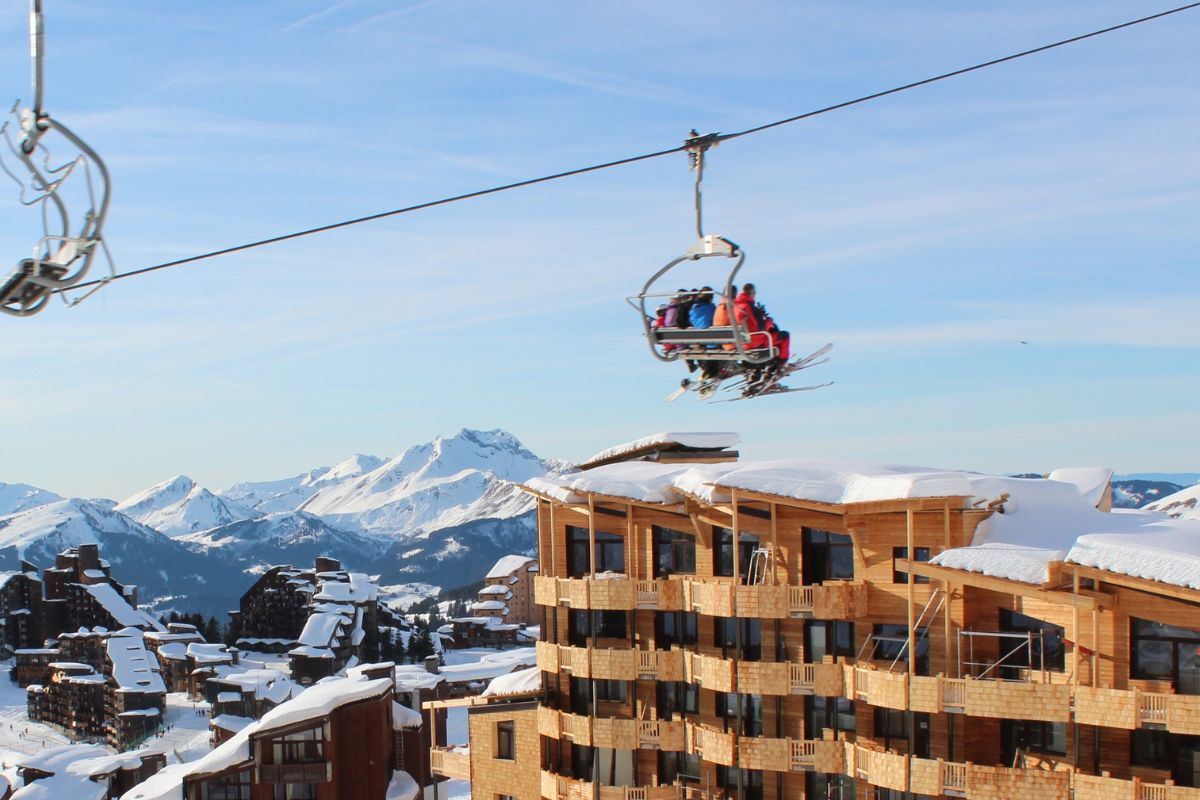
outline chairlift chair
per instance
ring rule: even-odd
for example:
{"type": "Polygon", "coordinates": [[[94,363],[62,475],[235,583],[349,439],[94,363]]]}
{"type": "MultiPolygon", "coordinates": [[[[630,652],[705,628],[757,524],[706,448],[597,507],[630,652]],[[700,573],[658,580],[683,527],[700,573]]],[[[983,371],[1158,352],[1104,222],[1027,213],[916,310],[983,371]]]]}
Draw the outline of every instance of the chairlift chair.
{"type": "Polygon", "coordinates": [[[0,285],[0,311],[15,316],[30,316],[44,309],[51,295],[80,284],[99,253],[108,264],[110,273],[90,291],[67,304],[77,304],[105,284],[115,273],[102,233],[109,205],[111,182],[105,163],[90,146],[43,109],[43,31],[42,0],[31,0],[30,20],[33,97],[31,108],[21,109],[14,105],[13,118],[5,122],[0,129],[10,154],[20,165],[14,173],[0,151],[0,166],[21,189],[20,203],[41,210],[43,231],[31,258],[22,258],[9,276],[0,285]],[[74,148],[75,154],[65,161],[53,166],[44,138],[55,132],[74,148]],[[85,197],[87,201],[76,228],[72,228],[70,202],[64,186],[85,197]],[[67,184],[74,174],[81,173],[83,177],[67,184]],[[9,130],[15,121],[16,134],[9,130]]]}
{"type": "MultiPolygon", "coordinates": [[[[627,302],[639,311],[652,355],[660,361],[669,362],[684,359],[695,362],[738,362],[748,365],[764,364],[775,358],[779,353],[772,340],[767,347],[750,348],[751,333],[745,324],[738,324],[734,309],[733,287],[737,276],[745,261],[745,251],[727,237],[703,233],[701,188],[705,152],[720,140],[716,135],[700,136],[694,130],[685,145],[696,174],[694,196],[698,240],[682,255],[672,260],[652,275],[638,294],[627,298],[627,302]],[[733,259],[734,263],[723,282],[710,283],[722,287],[721,302],[727,309],[730,325],[705,328],[680,327],[676,328],[653,328],[655,317],[647,310],[671,298],[695,296],[693,292],[656,290],[655,285],[680,265],[712,258],[733,259]]],[[[705,282],[688,273],[686,285],[699,285],[705,282]]]]}

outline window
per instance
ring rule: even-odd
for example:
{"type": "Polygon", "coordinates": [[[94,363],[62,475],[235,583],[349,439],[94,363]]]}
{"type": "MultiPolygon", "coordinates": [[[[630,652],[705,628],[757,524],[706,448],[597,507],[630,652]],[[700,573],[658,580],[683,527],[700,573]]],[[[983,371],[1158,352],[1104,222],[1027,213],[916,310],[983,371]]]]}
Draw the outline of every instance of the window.
{"type": "Polygon", "coordinates": [[[930,718],[928,713],[908,712],[876,707],[874,714],[874,732],[876,737],[881,739],[885,748],[893,748],[900,742],[908,743],[911,724],[912,744],[912,754],[920,758],[930,758],[930,718]]]}
{"type": "Polygon", "coordinates": [[[808,621],[805,626],[805,650],[804,655],[806,663],[820,663],[826,656],[835,657],[854,657],[854,623],[846,621],[808,621]]]}
{"type": "Polygon", "coordinates": [[[695,539],[694,535],[654,525],[653,530],[654,552],[654,577],[661,578],[676,574],[696,574],[695,539]]]}
{"type": "MultiPolygon", "coordinates": [[[[595,571],[625,573],[625,544],[622,536],[596,530],[595,537],[595,571]]],[[[567,550],[568,562],[568,576],[577,578],[591,574],[591,561],[589,557],[589,529],[572,526],[567,526],[568,546],[567,550]]]]}
{"type": "Polygon", "coordinates": [[[657,649],[669,649],[677,645],[695,645],[697,641],[697,614],[693,612],[655,612],[655,636],[657,649]]]}
{"type": "MultiPolygon", "coordinates": [[[[895,569],[895,562],[898,560],[908,560],[907,547],[893,547],[893,583],[907,584],[908,580],[908,573],[900,572],[895,569]]],[[[914,547],[915,556],[912,561],[921,562],[927,562],[930,558],[930,548],[926,547],[914,547]]],[[[915,576],[914,584],[925,584],[929,583],[929,578],[925,576],[915,576]]]]}
{"type": "Polygon", "coordinates": [[[885,708],[876,708],[874,715],[874,735],[879,738],[889,739],[893,738],[900,739],[906,739],[908,735],[908,725],[907,712],[885,708]]]}
{"type": "Polygon", "coordinates": [[[625,702],[627,698],[627,689],[626,682],[621,680],[607,680],[600,679],[595,680],[596,688],[596,696],[598,701],[625,702]]]}
{"type": "Polygon", "coordinates": [[[856,708],[853,700],[843,698],[816,696],[808,696],[806,700],[806,726],[804,739],[822,739],[826,730],[838,731],[854,732],[856,728],[856,708]]]}
{"type": "Polygon", "coordinates": [[[717,783],[728,791],[731,796],[739,796],[736,792],[741,791],[741,796],[749,800],[760,800],[763,796],[763,777],[762,772],[758,770],[742,769],[717,765],[717,783]]]}
{"type": "Polygon", "coordinates": [[[578,780],[591,780],[594,751],[592,747],[579,745],[572,745],[571,750],[572,777],[578,780]]]}
{"type": "Polygon", "coordinates": [[[808,772],[806,776],[806,797],[821,798],[825,800],[854,800],[856,793],[854,778],[834,773],[828,773],[808,772]]]}
{"type": "Polygon", "coordinates": [[[1172,765],[1170,734],[1166,731],[1158,730],[1139,729],[1131,731],[1130,744],[1131,765],[1150,767],[1161,769],[1171,769],[1172,765]]]}
{"type": "MultiPolygon", "coordinates": [[[[873,627],[874,653],[871,660],[891,663],[899,658],[902,663],[907,664],[908,653],[907,649],[908,629],[906,625],[896,624],[878,624],[873,627]]],[[[916,634],[917,673],[921,675],[929,675],[929,656],[930,644],[924,628],[918,628],[916,634]]]]}
{"type": "Polygon", "coordinates": [[[666,785],[681,781],[699,782],[701,776],[699,756],[680,752],[660,751],[658,758],[658,785],[666,785]]]}
{"type": "Polygon", "coordinates": [[[592,688],[588,679],[570,677],[569,682],[570,702],[571,712],[576,715],[587,716],[591,715],[592,688]]]}
{"type": "MultiPolygon", "coordinates": [[[[1003,652],[1013,651],[1003,662],[1004,667],[1043,669],[1060,672],[1065,670],[1064,628],[1008,609],[1000,609],[1000,630],[1006,632],[1029,634],[1028,638],[1005,637],[999,642],[1003,652]]],[[[1008,675],[1002,670],[1002,677],[1017,677],[1008,670],[1008,675]]]]}
{"type": "Polygon", "coordinates": [[[728,658],[731,653],[744,660],[761,661],[761,623],[760,619],[714,617],[714,643],[722,648],[724,657],[728,658]],[[741,648],[739,653],[737,646],[739,621],[741,626],[740,635],[741,648]]]}
{"type": "Polygon", "coordinates": [[[1200,694],[1200,631],[1166,625],[1161,623],[1131,617],[1131,668],[1133,677],[1138,678],[1171,681],[1179,694],[1200,694]]]}
{"type": "Polygon", "coordinates": [[[317,788],[316,784],[308,783],[287,783],[285,784],[274,784],[273,800],[317,800],[317,788]]]}
{"type": "Polygon", "coordinates": [[[276,764],[289,764],[319,762],[323,760],[323,734],[321,728],[313,728],[288,734],[275,738],[271,741],[273,761],[276,764]]]}
{"type": "MultiPolygon", "coordinates": [[[[716,545],[714,555],[714,576],[734,577],[733,532],[727,528],[715,528],[716,545]]],[[[740,577],[744,579],[749,573],[750,562],[754,551],[758,544],[758,538],[742,532],[738,537],[739,549],[738,557],[741,573],[740,577]]]]}
{"type": "Polygon", "coordinates": [[[593,611],[572,609],[568,616],[568,641],[571,646],[578,647],[585,647],[590,644],[591,628],[593,613],[595,616],[597,638],[613,638],[622,639],[626,638],[626,612],[618,611],[593,611]]]}
{"type": "Polygon", "coordinates": [[[802,564],[803,580],[805,584],[819,584],[831,580],[852,580],[854,576],[854,556],[851,536],[815,529],[804,528],[802,540],[802,564]]]}
{"type": "Polygon", "coordinates": [[[206,779],[201,785],[201,800],[252,800],[250,770],[245,770],[234,774],[206,779]]]}
{"type": "Polygon", "coordinates": [[[514,722],[511,720],[496,722],[496,759],[514,760],[515,756],[515,739],[514,722]]]}
{"type": "Polygon", "coordinates": [[[1001,720],[1001,732],[1005,764],[1011,764],[1018,750],[1025,750],[1056,755],[1066,755],[1067,724],[1022,720],[1001,720]]]}
{"type": "Polygon", "coordinates": [[[699,713],[699,685],[680,682],[674,682],[665,681],[656,683],[656,704],[657,718],[661,720],[671,720],[677,714],[689,713],[694,714],[699,713]]]}
{"type": "Polygon", "coordinates": [[[717,716],[726,719],[726,729],[736,729],[740,703],[742,729],[740,733],[747,736],[763,736],[763,710],[762,697],[758,695],[746,694],[737,694],[718,692],[716,696],[716,710],[717,716]]]}

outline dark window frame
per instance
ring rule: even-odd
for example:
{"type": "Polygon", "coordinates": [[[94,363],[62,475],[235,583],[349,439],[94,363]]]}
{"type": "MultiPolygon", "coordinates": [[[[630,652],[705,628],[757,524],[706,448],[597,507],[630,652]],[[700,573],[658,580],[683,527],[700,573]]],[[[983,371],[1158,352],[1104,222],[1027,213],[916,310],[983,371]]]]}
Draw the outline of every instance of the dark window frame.
{"type": "Polygon", "coordinates": [[[1181,680],[1180,661],[1180,648],[1193,648],[1193,652],[1200,652],[1200,631],[1174,626],[1130,616],[1130,676],[1139,679],[1170,681],[1177,692],[1183,694],[1200,694],[1200,681],[1193,670],[1187,670],[1188,680],[1181,680]],[[1147,659],[1140,651],[1139,644],[1163,644],[1170,648],[1170,675],[1148,669],[1147,659]]]}
{"type": "Polygon", "coordinates": [[[807,585],[819,585],[827,581],[854,581],[855,572],[853,539],[849,535],[815,528],[803,527],[802,532],[802,564],[803,582],[807,585]]]}
{"type": "Polygon", "coordinates": [[[696,535],[661,526],[655,525],[652,528],[654,558],[653,571],[655,578],[665,578],[675,574],[696,575],[696,535]]]}
{"type": "MultiPolygon", "coordinates": [[[[907,546],[892,547],[893,575],[893,583],[900,584],[907,584],[909,575],[905,572],[896,571],[895,565],[898,560],[907,560],[907,546]]],[[[931,548],[914,546],[914,562],[929,562],[931,555],[931,548]]],[[[913,584],[929,584],[930,577],[917,575],[913,584]]]]}
{"type": "Polygon", "coordinates": [[[566,526],[567,542],[568,576],[572,578],[582,578],[591,575],[593,562],[597,573],[608,572],[627,574],[625,559],[626,552],[625,539],[622,535],[599,530],[595,531],[595,547],[593,553],[591,546],[591,535],[588,529],[576,526],[566,526]]]}

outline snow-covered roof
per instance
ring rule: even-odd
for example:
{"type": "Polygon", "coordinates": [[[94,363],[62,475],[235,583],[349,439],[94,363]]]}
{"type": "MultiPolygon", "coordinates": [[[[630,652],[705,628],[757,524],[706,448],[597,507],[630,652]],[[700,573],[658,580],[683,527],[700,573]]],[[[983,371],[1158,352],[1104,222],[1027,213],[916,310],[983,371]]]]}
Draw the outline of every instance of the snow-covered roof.
{"type": "Polygon", "coordinates": [[[1074,468],[1055,471],[1049,479],[1012,478],[960,471],[837,459],[800,458],[771,461],[697,465],[692,467],[644,462],[617,463],[566,476],[547,476],[526,482],[529,488],[568,502],[579,502],[587,492],[657,503],[673,502],[681,492],[712,502],[728,501],[731,488],[826,504],[841,504],[932,497],[964,497],[968,505],[983,507],[1008,495],[1003,511],[994,513],[978,526],[972,545],[940,553],[933,561],[937,564],[1035,584],[1047,580],[1047,563],[1061,559],[1124,574],[1200,589],[1200,520],[1173,519],[1142,513],[1106,513],[1095,508],[1112,475],[1104,468],[1074,468]]]}
{"type": "Polygon", "coordinates": [[[302,690],[300,686],[281,672],[269,669],[230,671],[220,675],[219,680],[239,686],[244,691],[251,691],[257,697],[275,704],[283,702],[294,694],[299,694],[302,690]]]}
{"type": "Polygon", "coordinates": [[[112,676],[121,691],[159,693],[166,693],[166,687],[161,676],[157,659],[154,654],[146,649],[140,631],[126,630],[109,638],[106,643],[106,653],[111,664],[112,676]]]}
{"type": "Polygon", "coordinates": [[[490,600],[486,601],[478,601],[470,605],[473,610],[485,611],[488,610],[497,610],[507,612],[507,606],[505,602],[501,600],[490,600]]]}
{"type": "Polygon", "coordinates": [[[536,665],[536,650],[532,647],[524,647],[490,653],[484,656],[478,661],[464,664],[448,665],[441,668],[441,673],[447,681],[454,682],[489,680],[509,673],[515,670],[536,665]]]}
{"type": "Polygon", "coordinates": [[[187,645],[187,656],[199,664],[220,663],[232,662],[233,655],[224,644],[216,643],[192,642],[187,645]]]}
{"type": "Polygon", "coordinates": [[[84,589],[95,598],[98,603],[123,627],[135,627],[161,631],[166,629],[151,616],[143,611],[135,609],[108,583],[83,585],[84,589]]]}
{"type": "Polygon", "coordinates": [[[493,579],[505,577],[519,570],[529,563],[535,560],[529,556],[517,555],[507,555],[500,558],[487,574],[484,579],[493,579]]]}
{"type": "Polygon", "coordinates": [[[407,692],[417,690],[432,689],[445,680],[444,676],[430,672],[422,666],[416,665],[397,665],[394,670],[394,683],[397,690],[407,692]]]}
{"type": "Polygon", "coordinates": [[[310,614],[298,641],[302,645],[313,647],[327,647],[338,633],[339,628],[347,623],[347,618],[338,613],[319,612],[310,614]]]}
{"type": "Polygon", "coordinates": [[[423,723],[422,715],[418,712],[393,700],[393,726],[394,730],[419,729],[423,723]]]}
{"type": "Polygon", "coordinates": [[[588,458],[584,464],[607,460],[649,449],[673,446],[702,449],[723,449],[735,446],[740,443],[740,437],[737,433],[727,432],[660,432],[608,448],[588,458]]]}
{"type": "Polygon", "coordinates": [[[235,733],[255,722],[252,718],[228,714],[220,714],[210,720],[210,726],[235,733]]]}
{"type": "Polygon", "coordinates": [[[511,598],[511,591],[505,586],[501,584],[494,584],[483,587],[478,593],[480,595],[504,595],[511,598]]]}
{"type": "Polygon", "coordinates": [[[540,690],[542,685],[541,670],[536,667],[520,670],[496,677],[488,685],[486,689],[482,692],[482,696],[496,696],[528,693],[540,690]]]}

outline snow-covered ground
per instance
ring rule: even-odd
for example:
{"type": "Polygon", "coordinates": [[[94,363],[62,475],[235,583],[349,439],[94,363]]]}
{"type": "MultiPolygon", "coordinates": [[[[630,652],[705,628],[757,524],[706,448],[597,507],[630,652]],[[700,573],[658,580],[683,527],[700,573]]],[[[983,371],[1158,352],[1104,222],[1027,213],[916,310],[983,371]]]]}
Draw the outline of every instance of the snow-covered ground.
{"type": "Polygon", "coordinates": [[[12,767],[21,756],[36,753],[46,748],[70,743],[70,739],[60,732],[43,724],[29,721],[26,716],[26,692],[11,681],[12,661],[0,662],[0,758],[5,768],[12,767]]]}

